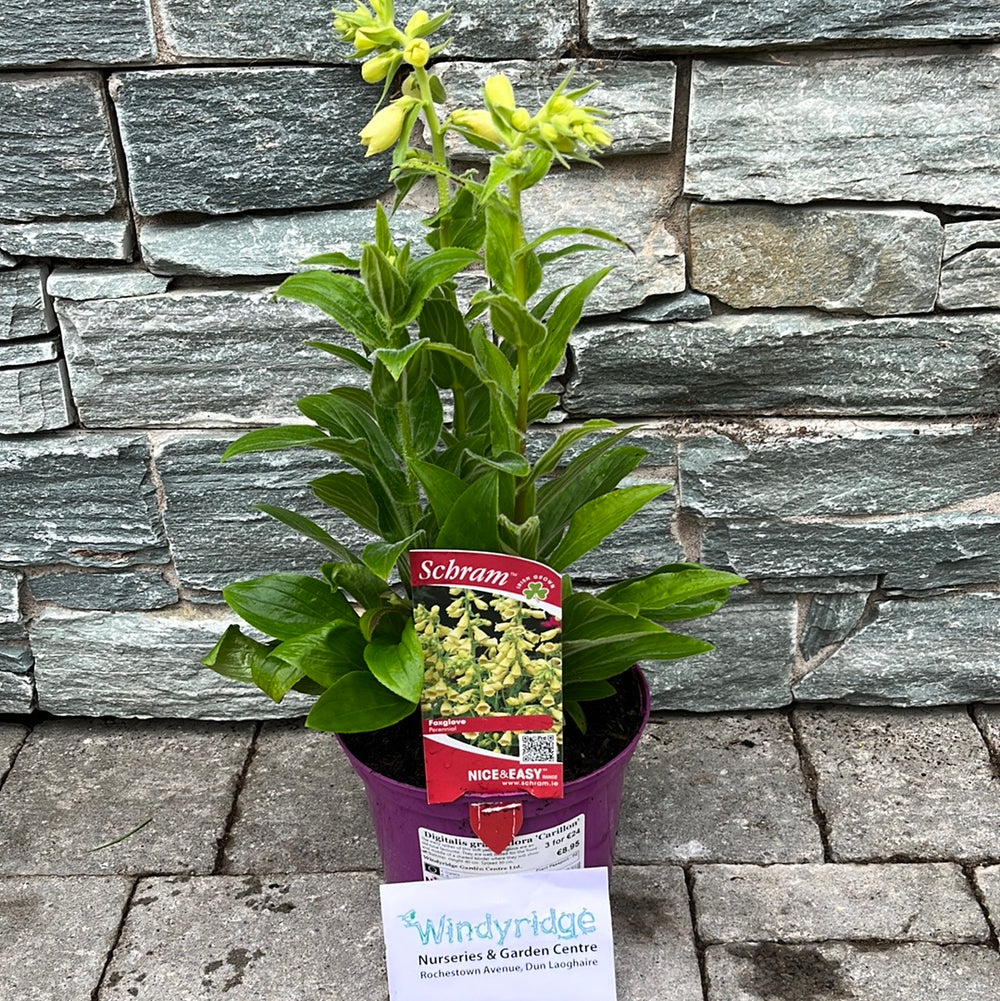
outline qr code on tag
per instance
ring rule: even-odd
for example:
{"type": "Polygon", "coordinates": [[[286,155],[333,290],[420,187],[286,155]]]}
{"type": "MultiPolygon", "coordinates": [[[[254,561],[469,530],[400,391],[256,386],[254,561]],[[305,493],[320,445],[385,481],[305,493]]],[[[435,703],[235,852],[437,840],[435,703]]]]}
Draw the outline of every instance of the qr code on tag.
{"type": "Polygon", "coordinates": [[[519,762],[524,763],[536,763],[540,764],[557,763],[558,759],[557,752],[556,735],[551,733],[521,733],[519,740],[519,762]]]}

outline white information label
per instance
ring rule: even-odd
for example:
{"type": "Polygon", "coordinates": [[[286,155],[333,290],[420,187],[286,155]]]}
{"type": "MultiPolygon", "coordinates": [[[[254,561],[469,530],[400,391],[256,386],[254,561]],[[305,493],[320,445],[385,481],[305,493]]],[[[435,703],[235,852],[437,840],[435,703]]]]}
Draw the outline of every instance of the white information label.
{"type": "Polygon", "coordinates": [[[386,884],[380,887],[390,1001],[484,1001],[509,1001],[513,998],[556,998],[577,1001],[615,1001],[615,972],[607,868],[479,877],[459,884],[447,881],[386,884]]]}
{"type": "Polygon", "coordinates": [[[419,841],[424,879],[428,881],[476,876],[491,873],[547,872],[584,868],[584,815],[580,814],[558,826],[533,833],[515,837],[509,846],[499,855],[492,852],[479,839],[450,835],[427,828],[419,828],[419,841]]]}

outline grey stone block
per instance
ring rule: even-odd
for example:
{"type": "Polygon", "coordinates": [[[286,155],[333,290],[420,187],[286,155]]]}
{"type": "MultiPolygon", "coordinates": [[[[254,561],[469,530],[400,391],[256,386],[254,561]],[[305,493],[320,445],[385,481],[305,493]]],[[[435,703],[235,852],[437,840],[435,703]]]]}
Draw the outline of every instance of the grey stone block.
{"type": "Polygon", "coordinates": [[[49,333],[55,325],[54,316],[44,294],[45,272],[42,268],[28,266],[0,272],[0,341],[40,336],[49,333]]]}
{"type": "Polygon", "coordinates": [[[970,249],[944,264],[941,271],[938,304],[942,309],[995,308],[1000,307],[1000,247],[970,249]]]}
{"type": "Polygon", "coordinates": [[[689,211],[691,280],[693,287],[738,308],[797,307],[813,306],[830,311],[882,315],[931,312],[937,297],[944,229],[935,215],[915,209],[872,209],[846,206],[821,208],[739,204],[731,205],[694,204],[689,211]]]}
{"type": "Polygon", "coordinates": [[[863,998],[867,1001],[895,1001],[899,998],[924,998],[936,1001],[988,1001],[995,996],[997,979],[1000,975],[1000,957],[987,946],[945,946],[929,943],[910,943],[895,945],[830,942],[805,945],[766,943],[712,946],[706,950],[706,968],[711,987],[708,994],[709,1001],[766,1001],[773,999],[832,999],[863,998]]]}
{"type": "Polygon", "coordinates": [[[293,692],[278,706],[251,685],[224,678],[200,663],[235,616],[217,610],[180,606],[160,612],[68,612],[52,609],[33,619],[29,632],[35,659],[35,680],[40,708],[53,714],[131,717],[174,717],[219,720],[257,719],[305,715],[314,700],[293,692]]]}
{"type": "MultiPolygon", "coordinates": [[[[169,219],[148,219],[140,221],[139,242],[145,265],[158,274],[186,274],[204,276],[281,275],[300,270],[299,262],[311,256],[335,251],[357,258],[361,242],[372,238],[374,213],[368,208],[345,208],[334,210],[266,215],[249,214],[233,217],[206,217],[195,222],[174,222],[169,219]]],[[[395,238],[412,237],[419,243],[423,233],[415,213],[402,209],[393,215],[392,225],[395,238]]]]}
{"type": "Polygon", "coordinates": [[[693,888],[700,940],[707,944],[726,942],[802,942],[836,940],[921,941],[943,943],[988,943],[989,929],[977,901],[960,867],[955,863],[882,865],[824,864],[758,866],[732,865],[696,867],[693,888]]]}
{"type": "Polygon", "coordinates": [[[57,303],[74,397],[83,425],[100,427],[254,425],[302,420],[294,405],[300,396],[339,384],[360,384],[359,372],[347,363],[305,345],[304,341],[315,339],[356,346],[356,341],[338,328],[319,309],[295,302],[273,299],[273,290],[191,290],[157,296],[77,302],[61,300],[57,303]]]}
{"type": "Polygon", "coordinates": [[[153,878],[140,882],[110,965],[102,993],[107,1001],[131,1001],[138,991],[145,1001],[166,1001],[177,997],[177,984],[198,984],[205,997],[225,997],[230,1001],[250,1001],[264,997],[281,998],[334,997],[385,998],[386,990],[377,877],[369,873],[331,875],[321,874],[269,878],[255,876],[237,877],[153,878]]]}
{"type": "Polygon", "coordinates": [[[772,47],[861,40],[991,40],[1000,30],[1000,20],[992,9],[967,0],[925,0],[904,10],[880,0],[853,3],[843,0],[788,9],[774,5],[746,5],[738,2],[714,3],[703,0],[682,0],[671,5],[669,17],[664,17],[660,8],[645,5],[635,0],[597,0],[588,6],[587,38],[595,48],[632,51],[726,49],[772,47]]]}
{"type": "MultiPolygon", "coordinates": [[[[496,73],[504,73],[512,83],[518,104],[534,115],[569,72],[573,71],[572,88],[582,87],[597,81],[598,85],[586,97],[582,103],[610,113],[608,129],[614,142],[606,151],[610,154],[666,152],[671,145],[676,67],[670,62],[634,62],[581,59],[539,63],[520,59],[504,63],[454,62],[441,65],[439,74],[448,94],[447,109],[482,106],[482,87],[486,79],[496,73]]],[[[485,159],[483,151],[456,138],[452,148],[464,159],[485,159]]]]}
{"type": "MultiPolygon", "coordinates": [[[[318,0],[297,3],[292,0],[233,0],[223,8],[205,5],[194,0],[167,0],[162,4],[165,43],[178,57],[217,60],[285,60],[326,62],[346,60],[351,50],[333,39],[329,4],[318,0]]],[[[447,54],[485,59],[545,57],[560,54],[579,38],[579,14],[577,6],[567,0],[547,0],[528,6],[505,4],[501,11],[479,0],[471,0],[458,8],[440,34],[440,41],[454,37],[447,54]]],[[[406,15],[397,21],[405,25],[406,15]]]]}
{"type": "Polygon", "coordinates": [[[0,164],[0,187],[5,193],[0,215],[8,221],[25,221],[47,217],[105,215],[118,203],[120,188],[101,76],[93,73],[73,73],[48,76],[7,75],[0,78],[0,118],[4,119],[8,153],[0,164]]]}
{"type": "Polygon", "coordinates": [[[706,319],[712,315],[711,303],[706,295],[692,291],[686,291],[672,295],[658,296],[651,297],[638,306],[622,312],[622,319],[653,322],[666,322],[680,320],[706,319]]]}
{"type": "Polygon", "coordinates": [[[685,189],[689,195],[711,201],[759,200],[799,203],[822,198],[879,201],[908,201],[988,207],[1000,205],[1000,143],[989,126],[997,115],[1000,60],[992,49],[978,51],[846,58],[837,53],[786,55],[779,61],[694,61],[685,189]]]}
{"type": "Polygon", "coordinates": [[[57,340],[35,340],[0,342],[0,369],[15,368],[21,366],[39,364],[56,360],[58,356],[59,345],[57,340]]]}
{"type": "Polygon", "coordinates": [[[304,729],[301,720],[288,724],[266,724],[258,737],[255,751],[240,793],[235,821],[226,845],[222,871],[226,873],[263,873],[327,872],[379,868],[380,862],[364,789],[333,735],[304,729]]]}
{"type": "Polygon", "coordinates": [[[5,530],[0,540],[0,564],[39,565],[65,563],[77,566],[119,567],[147,563],[165,563],[169,559],[154,487],[149,478],[149,443],[142,435],[75,434],[40,438],[0,440],[0,493],[4,498],[5,530]]]}
{"type": "Polygon", "coordinates": [[[826,575],[881,575],[884,588],[914,593],[935,588],[995,582],[1000,562],[998,515],[975,512],[840,520],[735,520],[708,524],[703,538],[702,559],[710,565],[732,568],[751,579],[826,575]]]}
{"type": "Polygon", "coordinates": [[[6,671],[0,670],[0,713],[21,714],[30,713],[34,707],[34,690],[30,677],[17,673],[10,673],[6,671]]]}
{"type": "Polygon", "coordinates": [[[730,709],[756,709],[780,707],[789,703],[797,622],[797,598],[780,595],[758,595],[737,591],[724,608],[710,617],[674,624],[674,630],[716,644],[715,651],[690,658],[644,665],[649,681],[654,709],[711,712],[730,709]]]}
{"type": "Polygon", "coordinates": [[[72,402],[70,398],[65,367],[62,360],[23,367],[0,369],[0,434],[23,434],[65,428],[73,422],[72,402]]]}
{"type": "Polygon", "coordinates": [[[615,935],[616,985],[619,996],[634,1001],[656,1001],[668,995],[674,1001],[702,1001],[701,981],[690,916],[690,907],[682,868],[675,866],[649,866],[635,867],[618,865],[614,868],[611,879],[611,904],[615,935]]]}
{"type": "Polygon", "coordinates": [[[151,872],[211,872],[253,732],[249,725],[153,722],[125,724],[92,720],[40,722],[22,750],[0,794],[0,815],[5,833],[5,850],[0,860],[0,872],[7,874],[71,875],[151,872]]]}
{"type": "Polygon", "coordinates": [[[156,72],[129,72],[114,76],[109,87],[117,108],[133,203],[142,216],[181,210],[213,214],[267,208],[318,207],[372,197],[387,187],[387,156],[367,158],[356,136],[369,119],[376,98],[354,69],[249,68],[245,69],[186,69],[156,72]]]}
{"type": "Polygon", "coordinates": [[[988,496],[996,487],[994,471],[1000,463],[1000,435],[970,423],[922,425],[848,421],[798,422],[773,421],[744,428],[734,424],[729,434],[708,434],[679,443],[679,466],[684,508],[706,518],[727,517],[750,518],[904,513],[933,510],[988,496]]]}
{"type": "Polygon", "coordinates": [[[0,66],[7,67],[73,63],[108,65],[153,61],[156,51],[150,7],[142,0],[80,0],[68,7],[55,0],[11,0],[4,13],[5,43],[0,56],[0,66]]]}
{"type": "Polygon", "coordinates": [[[820,593],[813,595],[809,604],[799,642],[799,647],[803,657],[808,661],[818,654],[823,648],[842,642],[858,624],[867,605],[868,594],[856,591],[831,594],[820,593]]]}
{"type": "Polygon", "coordinates": [[[19,599],[19,592],[21,577],[18,573],[0,570],[0,625],[5,625],[20,622],[19,599]]]}
{"type": "Polygon", "coordinates": [[[711,861],[793,862],[822,861],[823,851],[789,726],[780,714],[759,714],[700,717],[679,716],[649,726],[626,776],[617,849],[618,860],[628,863],[711,861]]]}
{"type": "Polygon", "coordinates": [[[149,295],[165,292],[169,283],[169,279],[149,273],[139,268],[117,267],[102,269],[57,268],[48,276],[46,288],[50,296],[78,300],[114,298],[149,295]]]}
{"type": "Polygon", "coordinates": [[[1000,781],[995,777],[983,739],[963,709],[898,710],[892,713],[859,708],[797,710],[795,720],[806,754],[816,774],[818,804],[825,818],[834,861],[952,860],[973,862],[1000,857],[1000,781]]]}
{"type": "Polygon", "coordinates": [[[28,727],[13,723],[0,723],[0,778],[5,778],[8,770],[29,732],[28,727]]]}
{"type": "MultiPolygon", "coordinates": [[[[610,266],[615,269],[600,283],[586,305],[585,316],[612,312],[638,305],[650,297],[682,292],[686,286],[684,255],[679,243],[666,227],[662,180],[669,161],[661,156],[609,160],[603,169],[580,167],[568,172],[558,170],[523,195],[526,231],[532,238],[556,226],[595,226],[594,206],[599,204],[601,213],[596,225],[628,243],[631,248],[580,254],[553,261],[546,269],[544,290],[578,282],[597,269],[610,266]]],[[[569,238],[565,243],[580,242],[569,238]]]]}
{"type": "Polygon", "coordinates": [[[867,594],[876,589],[879,581],[877,575],[867,576],[821,577],[797,577],[793,579],[773,578],[766,578],[755,582],[762,592],[788,594],[815,594],[826,596],[863,592],[867,594]]]}
{"type": "Polygon", "coordinates": [[[568,385],[563,404],[569,414],[729,414],[932,415],[992,413],[1000,407],[1000,377],[997,373],[996,320],[993,313],[873,319],[783,311],[735,313],[693,323],[638,324],[612,321],[582,324],[569,343],[578,368],[568,385]]]}
{"type": "Polygon", "coordinates": [[[67,1001],[89,1001],[99,983],[107,958],[114,946],[131,887],[129,879],[112,876],[91,876],[60,878],[33,875],[21,877],[0,877],[0,990],[7,997],[25,1001],[51,1001],[54,997],[67,1001]]]}
{"type": "Polygon", "coordinates": [[[166,436],[157,447],[156,462],[170,503],[165,515],[178,574],[183,587],[217,590],[232,582],[279,571],[317,574],[319,565],[328,558],[327,550],[301,537],[262,512],[250,509],[253,504],[269,504],[291,509],[315,519],[350,549],[361,547],[372,539],[344,516],[328,508],[314,497],[307,484],[313,478],[343,468],[332,456],[306,449],[241,456],[220,467],[219,459],[233,436],[218,434],[177,434],[166,436]]]}
{"type": "Polygon", "coordinates": [[[994,932],[1000,927],[1000,864],[974,869],[974,878],[986,907],[987,913],[994,932]]]}
{"type": "Polygon", "coordinates": [[[838,701],[861,705],[927,706],[1000,699],[1000,673],[995,652],[1000,641],[1000,594],[965,593],[915,601],[891,600],[876,604],[874,617],[865,623],[830,657],[798,681],[793,690],[797,699],[807,701],[838,701]]]}
{"type": "Polygon", "coordinates": [[[113,213],[103,218],[93,219],[73,219],[20,223],[0,223],[0,247],[12,254],[27,257],[48,257],[87,260],[95,259],[128,260],[131,256],[134,243],[131,223],[126,215],[113,213]]]}
{"type": "Polygon", "coordinates": [[[131,611],[163,608],[178,602],[177,588],[165,582],[162,571],[137,568],[125,573],[53,571],[32,577],[29,582],[30,592],[36,601],[50,602],[66,608],[92,610],[131,611]]]}

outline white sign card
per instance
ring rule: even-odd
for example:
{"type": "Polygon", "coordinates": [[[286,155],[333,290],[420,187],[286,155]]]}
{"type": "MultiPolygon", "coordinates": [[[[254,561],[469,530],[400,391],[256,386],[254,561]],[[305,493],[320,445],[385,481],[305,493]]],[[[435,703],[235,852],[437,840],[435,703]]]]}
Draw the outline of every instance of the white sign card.
{"type": "Polygon", "coordinates": [[[576,1001],[616,1001],[613,943],[607,868],[595,868],[534,873],[520,873],[451,880],[385,884],[380,888],[390,1001],[469,1001],[508,1001],[512,998],[571,997],[576,1001]]]}

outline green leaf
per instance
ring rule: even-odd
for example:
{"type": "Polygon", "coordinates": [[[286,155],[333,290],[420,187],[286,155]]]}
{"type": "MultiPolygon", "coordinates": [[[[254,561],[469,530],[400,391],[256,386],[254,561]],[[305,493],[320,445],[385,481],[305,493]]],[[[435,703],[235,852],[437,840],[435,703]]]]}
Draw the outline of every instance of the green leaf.
{"type": "Polygon", "coordinates": [[[565,452],[583,438],[602,430],[610,430],[616,427],[614,421],[603,419],[592,419],[573,429],[560,433],[551,446],[538,458],[534,464],[530,478],[532,482],[554,470],[558,465],[565,452]]]}
{"type": "MultiPolygon", "coordinates": [[[[270,636],[283,640],[291,639],[340,619],[349,618],[353,612],[343,595],[332,589],[326,581],[311,577],[287,573],[279,573],[227,586],[223,591],[223,596],[229,606],[246,622],[270,636]]],[[[357,566],[357,564],[337,564],[337,566],[357,566]]]]}
{"type": "Polygon", "coordinates": [[[474,455],[475,464],[494,469],[518,477],[524,477],[530,473],[531,467],[527,459],[515,451],[504,451],[492,456],[474,455]]]}
{"type": "Polygon", "coordinates": [[[317,307],[330,316],[345,330],[357,337],[362,343],[371,348],[386,345],[386,335],[362,283],[349,275],[324,271],[310,271],[290,276],[277,288],[276,296],[294,299],[317,307]]]}
{"type": "Polygon", "coordinates": [[[318,446],[325,447],[328,442],[327,435],[318,428],[308,425],[289,425],[281,427],[264,428],[246,433],[231,444],[224,452],[221,461],[225,461],[237,455],[305,446],[318,446]]]}
{"type": "Polygon", "coordinates": [[[690,637],[662,630],[657,632],[639,632],[579,642],[569,641],[563,643],[564,669],[564,681],[567,685],[610,678],[627,670],[635,663],[645,660],[669,660],[683,658],[711,651],[714,647],[709,643],[690,637]]]}
{"type": "Polygon", "coordinates": [[[587,731],[587,723],[585,714],[579,702],[564,697],[563,707],[566,715],[574,722],[581,734],[586,735],[587,731]]]}
{"type": "Polygon", "coordinates": [[[411,358],[423,349],[428,340],[421,338],[402,348],[380,348],[373,353],[382,363],[395,381],[399,380],[411,358]]]}
{"type": "Polygon", "coordinates": [[[413,394],[407,386],[407,399],[403,406],[408,406],[409,413],[412,456],[422,458],[432,452],[437,446],[441,438],[444,421],[443,407],[438,389],[431,380],[426,380],[418,391],[413,394]]]}
{"type": "Polygon", "coordinates": [[[579,702],[600,700],[614,696],[617,692],[616,688],[606,680],[595,680],[575,682],[565,685],[563,689],[564,700],[570,700],[579,702]]]}
{"type": "Polygon", "coordinates": [[[515,297],[501,293],[493,293],[481,300],[489,303],[491,323],[496,334],[514,347],[535,347],[543,341],[547,333],[546,325],[537,320],[515,297]]]}
{"type": "Polygon", "coordinates": [[[259,689],[276,703],[280,703],[289,690],[305,676],[305,672],[298,666],[276,657],[270,657],[262,662],[253,664],[253,680],[259,689]]]}
{"type": "Polygon", "coordinates": [[[585,236],[603,240],[622,247],[628,247],[627,243],[609,232],[594,228],[567,226],[548,230],[527,244],[527,249],[536,249],[545,243],[555,238],[585,236]]]}
{"type": "Polygon", "coordinates": [[[417,318],[425,302],[435,288],[448,281],[471,264],[479,261],[479,256],[473,251],[457,247],[448,247],[434,252],[413,262],[407,270],[406,279],[409,289],[406,305],[399,321],[400,325],[407,325],[417,318]]]}
{"type": "Polygon", "coordinates": [[[444,523],[453,506],[467,488],[466,482],[460,477],[446,469],[426,461],[419,460],[412,463],[412,469],[419,480],[439,525],[444,523]]]}
{"type": "Polygon", "coordinates": [[[642,615],[663,621],[694,617],[691,613],[706,599],[709,606],[719,607],[717,600],[725,601],[729,588],[746,584],[746,579],[729,573],[688,565],[681,565],[681,569],[661,571],[613,586],[599,595],[603,600],[617,605],[631,604],[637,607],[642,615]]]}
{"type": "Polygon", "coordinates": [[[310,257],[299,263],[306,265],[314,265],[318,266],[322,265],[354,271],[360,270],[360,261],[356,259],[339,252],[328,252],[310,257]]]}
{"type": "Polygon", "coordinates": [[[566,534],[554,553],[547,557],[548,564],[555,570],[563,570],[592,549],[624,523],[634,514],[656,497],[667,491],[670,487],[660,484],[642,484],[618,489],[589,501],[577,510],[571,518],[566,534]]]}
{"type": "Polygon", "coordinates": [[[324,563],[321,569],[332,587],[342,588],[354,597],[366,610],[383,604],[384,596],[393,595],[386,580],[372,572],[366,565],[359,563],[324,563]]]}
{"type": "Polygon", "coordinates": [[[361,632],[357,617],[353,615],[351,620],[340,620],[322,628],[284,642],[274,649],[273,656],[299,668],[302,673],[324,689],[335,683],[348,672],[364,669],[364,650],[367,642],[361,632]]]}
{"type": "Polygon", "coordinates": [[[398,559],[413,543],[420,535],[419,531],[398,542],[392,543],[383,541],[370,543],[365,548],[362,554],[362,562],[379,578],[387,581],[398,559]]]}
{"type": "Polygon", "coordinates": [[[569,337],[579,320],[587,300],[599,283],[611,271],[609,267],[595,272],[567,291],[553,310],[545,325],[547,332],[544,338],[538,341],[529,356],[530,386],[532,391],[539,389],[549,380],[564,358],[569,337]]]}
{"type": "Polygon", "coordinates": [[[366,244],[362,246],[361,263],[361,276],[371,301],[377,311],[383,318],[386,325],[391,327],[402,326],[401,319],[406,307],[407,297],[407,288],[404,279],[384,251],[374,244],[366,244]]]}
{"type": "MultiPolygon", "coordinates": [[[[334,434],[350,440],[360,440],[366,442],[370,449],[372,460],[381,467],[391,469],[396,466],[396,457],[392,446],[373,416],[372,403],[365,393],[348,387],[338,387],[326,393],[304,396],[297,401],[298,409],[306,416],[334,434]]],[[[332,450],[342,451],[343,442],[336,442],[327,446],[332,450]]]]}
{"type": "Polygon", "coordinates": [[[424,666],[421,646],[417,638],[412,619],[407,619],[398,642],[376,635],[365,649],[364,659],[375,678],[393,692],[409,702],[415,703],[419,701],[423,683],[424,666]]]}
{"type": "Polygon", "coordinates": [[[416,703],[405,700],[377,681],[369,671],[354,671],[345,675],[327,690],[315,703],[306,720],[306,727],[322,731],[342,733],[363,732],[390,726],[411,714],[416,708],[416,703]]]}
{"type": "Polygon", "coordinates": [[[277,506],[265,504],[257,504],[255,508],[286,525],[305,537],[320,544],[346,562],[352,562],[357,559],[350,551],[312,520],[296,512],[277,506]]]}
{"type": "Polygon", "coordinates": [[[304,342],[307,346],[312,347],[351,363],[360,370],[370,373],[373,367],[371,362],[363,355],[349,348],[323,341],[312,340],[304,342]]]}
{"type": "Polygon", "coordinates": [[[325,504],[339,510],[362,527],[375,534],[379,534],[379,525],[377,509],[365,477],[361,474],[344,472],[329,473],[310,482],[310,486],[316,497],[325,504]]]}
{"type": "Polygon", "coordinates": [[[454,503],[435,541],[435,549],[466,549],[496,552],[499,548],[498,525],[498,508],[499,500],[498,473],[493,472],[472,483],[454,503]]]}
{"type": "Polygon", "coordinates": [[[264,644],[243,634],[238,625],[230,625],[211,651],[203,658],[202,663],[224,677],[247,683],[253,683],[253,665],[263,663],[270,655],[275,644],[264,644]]]}

